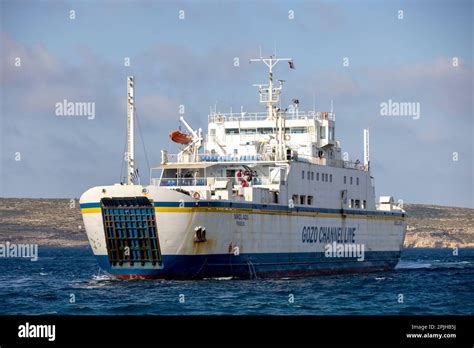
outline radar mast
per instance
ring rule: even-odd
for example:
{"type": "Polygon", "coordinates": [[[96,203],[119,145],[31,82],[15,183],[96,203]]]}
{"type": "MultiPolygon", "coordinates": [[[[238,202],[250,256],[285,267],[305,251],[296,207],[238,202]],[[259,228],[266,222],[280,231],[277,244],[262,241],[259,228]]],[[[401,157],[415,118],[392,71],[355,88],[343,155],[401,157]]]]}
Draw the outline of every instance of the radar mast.
{"type": "Polygon", "coordinates": [[[284,125],[285,121],[284,116],[277,107],[280,102],[280,96],[283,86],[283,80],[278,80],[279,84],[278,87],[274,87],[273,82],[273,68],[281,61],[285,61],[289,62],[290,68],[294,69],[293,61],[292,58],[277,58],[276,55],[272,55],[268,58],[260,57],[261,58],[250,59],[249,63],[256,62],[263,62],[268,68],[268,74],[269,84],[255,84],[253,85],[259,88],[260,102],[266,104],[268,114],[267,119],[275,121],[277,134],[276,135],[277,146],[276,147],[276,158],[280,160],[284,160],[285,150],[285,129],[284,125]]]}

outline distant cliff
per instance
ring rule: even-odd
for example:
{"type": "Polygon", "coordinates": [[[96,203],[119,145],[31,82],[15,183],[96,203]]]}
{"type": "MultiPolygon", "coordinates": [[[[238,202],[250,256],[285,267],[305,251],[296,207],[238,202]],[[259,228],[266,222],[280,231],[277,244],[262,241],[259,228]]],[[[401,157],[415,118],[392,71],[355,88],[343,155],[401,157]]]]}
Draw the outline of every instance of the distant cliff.
{"type": "Polygon", "coordinates": [[[403,207],[406,211],[408,215],[407,221],[408,225],[405,243],[405,247],[446,247],[450,248],[459,247],[474,247],[474,209],[418,204],[405,204],[403,207]]]}
{"type": "Polygon", "coordinates": [[[88,245],[88,240],[83,225],[78,200],[56,199],[0,198],[0,242],[23,243],[27,244],[32,243],[41,245],[60,246],[69,246],[88,245]]]}
{"type": "MultiPolygon", "coordinates": [[[[87,245],[88,243],[80,212],[78,200],[71,201],[66,199],[34,199],[0,198],[0,244],[9,241],[13,243],[36,243],[41,245],[62,246],[68,246],[87,245]]],[[[405,243],[405,247],[474,247],[474,209],[445,207],[439,206],[416,204],[405,204],[404,208],[408,215],[408,229],[405,243]]]]}

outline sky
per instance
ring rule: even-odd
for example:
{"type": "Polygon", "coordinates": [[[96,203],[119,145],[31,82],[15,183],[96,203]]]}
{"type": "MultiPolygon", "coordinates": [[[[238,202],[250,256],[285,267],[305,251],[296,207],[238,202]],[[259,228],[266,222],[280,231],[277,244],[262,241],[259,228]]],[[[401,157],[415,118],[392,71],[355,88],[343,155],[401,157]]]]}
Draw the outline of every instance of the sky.
{"type": "Polygon", "coordinates": [[[293,58],[296,69],[291,71],[285,64],[278,65],[273,76],[286,81],[281,103],[288,106],[294,98],[300,99],[300,110],[311,110],[315,101],[316,109],[328,112],[332,99],[336,116],[336,136],[350,160],[363,159],[363,128],[370,128],[371,174],[375,177],[376,195],[391,195],[406,202],[468,207],[474,207],[473,178],[474,167],[473,122],[473,2],[464,0],[398,1],[349,0],[343,1],[121,1],[0,0],[0,197],[77,198],[89,187],[120,182],[126,133],[126,77],[134,74],[136,107],[146,155],[139,137],[136,142],[136,155],[143,182],[148,180],[148,165],[159,165],[161,148],[177,154],[178,146],[169,140],[168,134],[179,126],[179,106],[184,105],[185,118],[193,127],[206,129],[208,112],[211,106],[223,112],[233,110],[264,111],[253,83],[266,83],[266,69],[258,64],[247,64],[250,58],[272,54],[293,58]],[[64,101],[95,103],[95,117],[56,116],[56,103],[64,101]],[[381,104],[389,101],[418,103],[421,117],[381,115],[381,104]],[[126,57],[131,61],[129,67],[124,64],[126,57]]]}

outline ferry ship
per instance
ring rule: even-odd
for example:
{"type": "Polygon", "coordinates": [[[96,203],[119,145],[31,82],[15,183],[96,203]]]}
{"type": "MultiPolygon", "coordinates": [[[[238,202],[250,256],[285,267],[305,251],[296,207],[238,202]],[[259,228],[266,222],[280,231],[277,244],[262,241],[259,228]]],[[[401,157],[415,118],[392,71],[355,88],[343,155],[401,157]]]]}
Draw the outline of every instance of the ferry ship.
{"type": "Polygon", "coordinates": [[[150,169],[150,185],[139,184],[134,157],[134,123],[135,115],[134,76],[127,77],[127,182],[93,187],[80,196],[80,206],[90,245],[101,269],[112,276],[122,278],[142,278],[191,279],[221,277],[247,278],[301,276],[331,273],[391,270],[399,260],[405,237],[405,211],[395,203],[392,196],[382,196],[376,203],[374,181],[370,171],[368,130],[364,129],[364,162],[344,160],[335,129],[336,116],[333,110],[300,112],[298,99],[284,109],[279,99],[285,81],[273,82],[273,71],[278,63],[285,62],[293,69],[293,59],[273,56],[249,60],[253,63],[263,63],[268,69],[268,83],[257,85],[260,101],[267,109],[262,112],[221,113],[211,109],[206,135],[201,129],[193,129],[182,116],[180,121],[187,131],[175,130],[169,136],[180,147],[177,155],[161,150],[161,164],[150,169]]]}

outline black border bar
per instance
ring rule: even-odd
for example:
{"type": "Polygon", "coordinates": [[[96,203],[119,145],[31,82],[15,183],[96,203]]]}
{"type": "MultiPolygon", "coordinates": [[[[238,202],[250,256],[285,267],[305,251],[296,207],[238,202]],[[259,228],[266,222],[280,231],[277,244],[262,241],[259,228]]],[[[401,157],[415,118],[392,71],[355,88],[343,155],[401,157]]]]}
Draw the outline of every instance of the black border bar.
{"type": "Polygon", "coordinates": [[[27,346],[35,344],[48,345],[128,345],[132,347],[148,344],[159,346],[192,345],[245,345],[249,344],[268,345],[281,344],[291,347],[304,344],[329,345],[340,344],[352,346],[363,345],[446,346],[454,347],[459,346],[473,347],[474,339],[474,321],[472,316],[0,316],[0,347],[19,346],[27,346]],[[46,338],[18,338],[19,326],[28,323],[38,325],[55,325],[55,341],[51,342],[46,338]],[[410,333],[456,333],[456,338],[407,338],[410,333]],[[419,327],[432,325],[431,330],[421,331],[413,326],[419,327]],[[455,325],[455,329],[438,329],[448,325],[455,325]]]}

